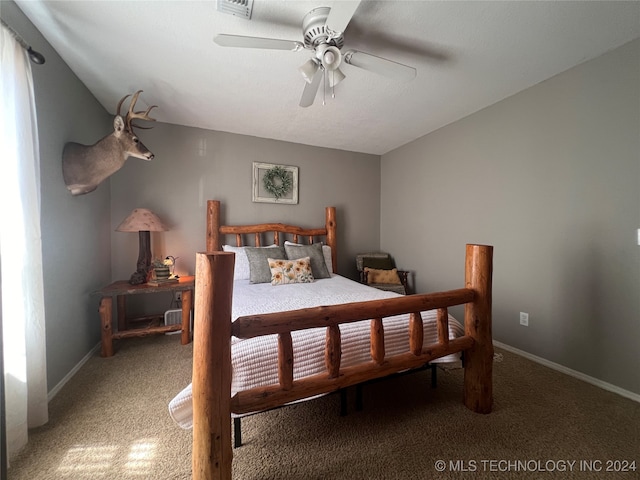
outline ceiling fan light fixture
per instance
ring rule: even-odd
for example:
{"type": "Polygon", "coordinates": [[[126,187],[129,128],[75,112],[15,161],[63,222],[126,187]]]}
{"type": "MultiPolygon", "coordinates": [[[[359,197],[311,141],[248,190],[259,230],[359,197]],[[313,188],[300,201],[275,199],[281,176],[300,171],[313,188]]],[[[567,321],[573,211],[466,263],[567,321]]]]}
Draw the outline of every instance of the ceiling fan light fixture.
{"type": "Polygon", "coordinates": [[[307,83],[311,83],[319,67],[316,61],[310,59],[298,68],[298,69],[307,83]]]}
{"type": "Polygon", "coordinates": [[[330,65],[335,63],[335,56],[333,52],[329,51],[327,51],[324,56],[323,62],[326,62],[326,64],[330,65]]]}
{"type": "Polygon", "coordinates": [[[325,44],[318,46],[316,50],[316,56],[326,70],[330,71],[335,70],[339,67],[342,60],[342,55],[339,48],[325,44]]]}

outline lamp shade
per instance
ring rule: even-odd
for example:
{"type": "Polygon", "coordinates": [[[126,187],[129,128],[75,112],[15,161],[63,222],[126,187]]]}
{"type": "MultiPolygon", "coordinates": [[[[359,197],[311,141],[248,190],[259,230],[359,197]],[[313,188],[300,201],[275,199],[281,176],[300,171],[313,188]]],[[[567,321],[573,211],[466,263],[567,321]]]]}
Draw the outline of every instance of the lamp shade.
{"type": "Polygon", "coordinates": [[[169,230],[156,214],[149,210],[144,208],[135,208],[128,217],[124,219],[116,229],[116,231],[123,232],[157,231],[167,231],[169,230]]]}

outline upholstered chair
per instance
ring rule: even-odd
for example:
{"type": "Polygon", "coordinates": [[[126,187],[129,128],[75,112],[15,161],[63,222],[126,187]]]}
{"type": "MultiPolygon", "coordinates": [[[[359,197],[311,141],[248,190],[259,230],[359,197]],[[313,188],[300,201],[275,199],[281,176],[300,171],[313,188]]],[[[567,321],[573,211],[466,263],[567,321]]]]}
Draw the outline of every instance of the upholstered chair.
{"type": "Polygon", "coordinates": [[[361,283],[367,284],[372,287],[387,291],[391,291],[405,295],[409,293],[408,282],[408,271],[398,270],[395,265],[393,259],[389,253],[383,252],[371,252],[356,255],[356,264],[360,277],[361,283]]]}

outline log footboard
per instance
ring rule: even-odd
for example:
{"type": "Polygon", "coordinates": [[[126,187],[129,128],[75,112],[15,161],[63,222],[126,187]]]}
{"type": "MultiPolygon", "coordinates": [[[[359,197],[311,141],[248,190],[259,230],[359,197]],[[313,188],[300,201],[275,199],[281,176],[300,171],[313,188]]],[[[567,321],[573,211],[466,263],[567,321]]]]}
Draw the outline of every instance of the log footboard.
{"type": "Polygon", "coordinates": [[[234,254],[218,252],[197,254],[193,383],[193,478],[197,480],[231,480],[232,451],[231,413],[247,413],[271,408],[311,396],[326,393],[405,370],[422,366],[434,359],[458,352],[465,351],[464,404],[477,413],[490,413],[492,404],[492,373],[493,351],[491,331],[492,246],[466,245],[465,288],[445,292],[314,308],[238,318],[232,325],[231,318],[234,254]],[[246,338],[271,334],[277,334],[279,383],[239,392],[231,398],[231,336],[246,338]],[[309,328],[326,328],[325,358],[326,372],[294,380],[291,332],[309,328]],[[341,342],[339,325],[363,320],[371,320],[371,361],[341,368],[341,342]],[[409,351],[389,357],[385,354],[383,317],[409,313],[409,351]],[[455,339],[448,339],[448,307],[465,304],[465,335],[455,339]],[[438,343],[423,346],[421,311],[437,309],[438,343]]]}

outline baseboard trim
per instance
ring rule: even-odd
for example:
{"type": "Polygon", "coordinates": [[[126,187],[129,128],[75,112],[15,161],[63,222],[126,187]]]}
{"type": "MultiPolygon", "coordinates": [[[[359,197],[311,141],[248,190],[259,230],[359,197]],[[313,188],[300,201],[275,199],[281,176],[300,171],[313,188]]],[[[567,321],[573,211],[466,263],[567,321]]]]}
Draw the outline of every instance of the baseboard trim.
{"type": "Polygon", "coordinates": [[[640,403],[640,395],[621,388],[585,374],[571,369],[562,365],[537,356],[498,341],[494,340],[493,345],[526,358],[532,361],[586,382],[634,401],[640,403]]]}
{"type": "Polygon", "coordinates": [[[95,347],[91,349],[69,373],[52,389],[48,393],[47,398],[49,403],[70,379],[74,376],[85,363],[93,356],[95,352],[99,350],[101,346],[101,343],[98,343],[95,347]]]}

